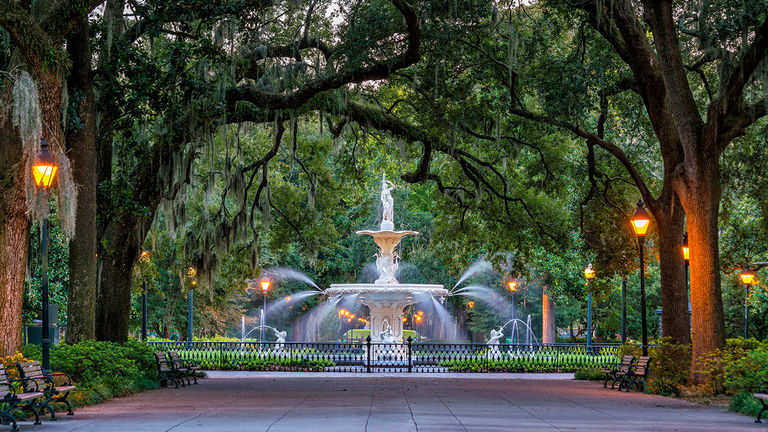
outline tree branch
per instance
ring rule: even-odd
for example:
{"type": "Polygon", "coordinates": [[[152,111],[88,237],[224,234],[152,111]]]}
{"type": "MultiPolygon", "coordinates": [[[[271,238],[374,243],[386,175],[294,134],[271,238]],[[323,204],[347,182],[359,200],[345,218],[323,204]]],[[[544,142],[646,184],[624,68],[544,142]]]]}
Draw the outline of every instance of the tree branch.
{"type": "Polygon", "coordinates": [[[336,73],[310,81],[296,91],[286,95],[264,91],[257,88],[252,84],[243,85],[227,90],[226,99],[228,103],[241,100],[250,102],[257,106],[269,109],[294,109],[300,107],[313,97],[325,91],[337,88],[347,84],[355,83],[386,78],[393,72],[411,65],[419,61],[420,34],[418,18],[413,7],[402,0],[390,0],[404,17],[406,22],[408,34],[407,38],[408,42],[406,52],[386,61],[380,61],[368,66],[336,73]]]}

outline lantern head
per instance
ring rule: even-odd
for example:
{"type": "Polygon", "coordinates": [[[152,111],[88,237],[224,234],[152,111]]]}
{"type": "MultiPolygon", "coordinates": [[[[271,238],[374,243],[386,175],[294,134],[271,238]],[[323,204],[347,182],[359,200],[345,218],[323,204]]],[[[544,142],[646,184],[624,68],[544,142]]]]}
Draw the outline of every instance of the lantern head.
{"type": "Polygon", "coordinates": [[[32,169],[33,178],[37,187],[41,187],[46,189],[51,186],[56,176],[58,168],[49,150],[49,145],[45,138],[41,138],[40,150],[35,159],[32,169]]]}
{"type": "Polygon", "coordinates": [[[685,262],[689,261],[690,254],[690,250],[688,244],[688,232],[684,233],[682,248],[682,251],[685,262]]]}
{"type": "Polygon", "coordinates": [[[512,280],[508,282],[508,288],[510,292],[514,292],[518,290],[517,289],[518,284],[516,281],[512,280]]]}
{"type": "Polygon", "coordinates": [[[584,274],[587,280],[591,280],[592,279],[595,277],[595,271],[592,267],[592,264],[591,263],[585,268],[584,273],[584,274]]]}
{"type": "Polygon", "coordinates": [[[638,238],[645,238],[650,222],[650,218],[647,212],[644,207],[642,200],[638,200],[637,207],[632,217],[631,222],[633,230],[635,234],[638,238]]]}
{"type": "Polygon", "coordinates": [[[265,279],[265,280],[260,281],[260,285],[263,292],[267,292],[270,288],[270,281],[265,279]]]}
{"type": "Polygon", "coordinates": [[[740,274],[740,276],[742,283],[746,285],[750,285],[753,281],[755,276],[754,272],[747,267],[745,267],[740,274]]]}

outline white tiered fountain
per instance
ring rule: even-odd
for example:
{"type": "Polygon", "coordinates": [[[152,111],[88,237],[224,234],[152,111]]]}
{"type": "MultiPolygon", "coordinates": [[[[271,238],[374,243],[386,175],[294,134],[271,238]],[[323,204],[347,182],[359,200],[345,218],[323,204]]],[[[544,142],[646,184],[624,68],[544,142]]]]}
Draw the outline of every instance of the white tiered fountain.
{"type": "Polygon", "coordinates": [[[358,300],[370,309],[369,324],[372,342],[378,343],[395,341],[397,343],[403,343],[403,312],[405,307],[420,301],[416,297],[427,295],[438,297],[442,301],[449,293],[442,285],[420,284],[401,284],[395,277],[399,259],[395,248],[406,235],[419,235],[414,231],[395,231],[393,217],[393,200],[391,191],[395,186],[382,175],[381,199],[383,210],[382,220],[378,231],[363,230],[357,231],[358,235],[371,235],[380,249],[376,257],[376,266],[379,276],[373,284],[333,284],[325,291],[330,297],[353,294],[358,295],[358,300]]]}

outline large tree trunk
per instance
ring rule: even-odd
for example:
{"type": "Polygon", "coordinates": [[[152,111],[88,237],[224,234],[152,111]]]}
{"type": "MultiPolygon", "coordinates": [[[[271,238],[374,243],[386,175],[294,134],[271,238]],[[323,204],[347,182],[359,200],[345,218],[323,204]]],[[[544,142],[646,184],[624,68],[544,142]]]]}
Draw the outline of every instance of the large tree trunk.
{"type": "Polygon", "coordinates": [[[662,307],[662,323],[665,337],[670,337],[670,342],[680,344],[691,344],[690,325],[688,311],[688,290],[686,280],[685,262],[681,251],[685,218],[685,213],[682,205],[671,187],[665,185],[654,212],[659,238],[659,252],[662,307]]]}
{"type": "Polygon", "coordinates": [[[121,342],[128,339],[131,292],[131,279],[133,265],[138,257],[141,241],[137,235],[139,223],[136,216],[123,213],[115,218],[108,226],[99,252],[101,265],[99,291],[97,295],[96,316],[96,336],[98,340],[121,342]]]}
{"type": "Polygon", "coordinates": [[[9,120],[0,131],[0,142],[2,146],[0,152],[0,225],[0,312],[0,356],[9,356],[20,350],[22,342],[22,302],[26,269],[30,223],[27,215],[24,188],[25,174],[25,164],[22,160],[22,145],[18,134],[11,125],[9,120]]]}
{"type": "Polygon", "coordinates": [[[547,344],[557,343],[556,342],[555,306],[549,295],[545,291],[542,296],[542,343],[547,344]]]}
{"type": "Polygon", "coordinates": [[[697,372],[699,366],[698,361],[705,355],[723,347],[725,343],[724,317],[720,279],[718,236],[718,217],[721,195],[720,172],[717,155],[707,155],[699,154],[694,166],[688,159],[688,177],[675,185],[679,187],[679,194],[687,214],[690,252],[690,273],[692,316],[692,349],[693,355],[691,380],[696,384],[704,378],[697,372]]]}
{"type": "Polygon", "coordinates": [[[68,319],[67,344],[95,338],[95,304],[97,271],[96,246],[96,195],[97,185],[95,135],[95,121],[93,83],[91,75],[91,53],[88,20],[84,19],[76,29],[68,40],[67,49],[72,61],[72,69],[68,82],[71,101],[77,102],[77,112],[81,125],[78,129],[69,131],[66,138],[72,161],[74,180],[79,187],[79,192],[76,213],[75,235],[70,244],[69,256],[70,284],[68,307],[68,319]]]}

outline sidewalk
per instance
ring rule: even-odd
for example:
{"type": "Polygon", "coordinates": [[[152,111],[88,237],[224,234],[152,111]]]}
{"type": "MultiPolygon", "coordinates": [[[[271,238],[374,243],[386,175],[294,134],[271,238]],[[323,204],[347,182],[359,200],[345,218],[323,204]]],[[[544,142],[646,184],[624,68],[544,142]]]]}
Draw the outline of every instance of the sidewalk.
{"type": "MultiPolygon", "coordinates": [[[[602,388],[599,383],[561,379],[532,379],[518,375],[454,374],[417,376],[406,374],[359,374],[212,372],[211,378],[186,388],[169,388],[152,391],[77,410],[74,417],[63,415],[58,422],[45,421],[41,427],[22,422],[22,431],[56,432],[225,431],[313,432],[318,431],[413,431],[422,432],[483,431],[680,431],[713,432],[768,431],[768,426],[754,423],[751,417],[674,399],[634,392],[626,393],[602,388]]],[[[9,430],[9,426],[0,426],[0,432],[9,430]]]]}

